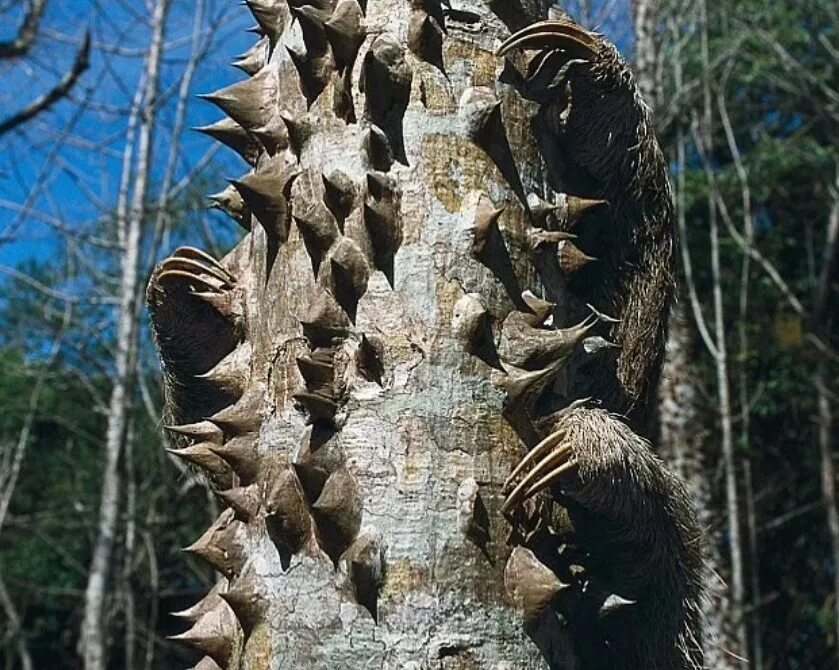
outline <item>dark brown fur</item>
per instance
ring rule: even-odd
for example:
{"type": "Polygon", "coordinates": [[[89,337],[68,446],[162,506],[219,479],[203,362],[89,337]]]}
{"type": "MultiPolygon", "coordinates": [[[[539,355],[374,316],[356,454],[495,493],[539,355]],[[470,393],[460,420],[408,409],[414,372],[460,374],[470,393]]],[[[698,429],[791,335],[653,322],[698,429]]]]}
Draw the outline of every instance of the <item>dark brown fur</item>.
{"type": "Polygon", "coordinates": [[[581,629],[577,649],[584,667],[618,670],[692,670],[702,667],[700,603],[704,570],[702,536],[683,483],[654,455],[648,443],[634,433],[621,419],[603,410],[578,408],[562,416],[555,427],[566,432],[566,443],[574,445],[574,453],[579,466],[579,485],[563,490],[580,543],[590,549],[589,569],[606,591],[635,602],[624,614],[619,613],[599,622],[598,635],[581,629]]]}
{"type": "MultiPolygon", "coordinates": [[[[666,161],[655,137],[649,109],[642,99],[627,65],[614,46],[594,34],[583,34],[583,43],[593,39],[595,53],[584,61],[565,62],[573,56],[558,51],[552,58],[551,87],[541,91],[530,89],[543,104],[539,122],[549,141],[559,150],[570,192],[586,197],[607,199],[608,211],[578,224],[583,251],[599,258],[570,281],[570,291],[578,300],[620,320],[609,327],[608,338],[619,347],[592,358],[580,376],[590,382],[584,392],[603,408],[577,407],[545,420],[547,432],[562,432],[561,448],[571,448],[579,473],[553,486],[554,497],[569,508],[579,543],[586,548],[589,573],[604,590],[636,602],[632,607],[603,619],[577,617],[575,643],[582,667],[609,670],[692,670],[703,667],[700,605],[705,575],[701,532],[683,483],[658,459],[647,442],[663,358],[674,282],[673,270],[675,238],[674,211],[666,161]]],[[[569,20],[560,30],[580,30],[569,20]]]]}
{"type": "MultiPolygon", "coordinates": [[[[546,106],[545,118],[559,144],[563,158],[585,172],[587,185],[592,190],[581,195],[606,199],[610,203],[596,247],[583,249],[598,258],[573,281],[570,288],[579,298],[621,321],[611,327],[608,337],[620,347],[614,354],[601,356],[592,394],[613,411],[627,415],[635,431],[648,435],[649,419],[662,362],[674,282],[673,273],[675,233],[673,202],[667,174],[667,165],[654,133],[649,109],[641,97],[628,66],[613,45],[599,39],[597,57],[590,63],[570,63],[566,79],[570,95],[570,111],[564,121],[559,117],[566,108],[567,99],[546,106]]],[[[584,221],[580,233],[585,242],[584,221]]]]}

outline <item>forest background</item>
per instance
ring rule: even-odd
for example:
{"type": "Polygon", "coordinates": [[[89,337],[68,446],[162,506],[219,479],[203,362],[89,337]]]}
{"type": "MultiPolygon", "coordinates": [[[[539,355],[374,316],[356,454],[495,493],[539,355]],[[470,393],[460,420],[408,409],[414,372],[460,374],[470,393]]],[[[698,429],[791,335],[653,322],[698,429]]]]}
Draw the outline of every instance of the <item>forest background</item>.
{"type": "MultiPolygon", "coordinates": [[[[218,514],[219,504],[165,448],[159,368],[150,339],[142,293],[154,263],[185,242],[222,257],[243,233],[234,221],[208,206],[207,195],[247,168],[239,156],[192,128],[216,122],[218,111],[195,96],[240,80],[245,75],[225,63],[251,46],[250,14],[232,0],[147,0],[143,3],[91,0],[0,0],[0,491],[0,668],[82,668],[78,649],[90,625],[104,625],[110,668],[182,668],[194,657],[165,639],[184,626],[168,613],[191,605],[212,584],[210,571],[181,552],[218,514]]],[[[640,84],[655,110],[657,131],[670,162],[681,231],[680,291],[661,399],[662,455],[690,479],[720,577],[719,611],[734,668],[739,654],[755,669],[836,668],[839,664],[839,522],[834,489],[839,364],[837,246],[839,242],[839,7],[834,0],[661,0],[576,0],[563,6],[579,23],[604,33],[635,63],[640,84]]]]}

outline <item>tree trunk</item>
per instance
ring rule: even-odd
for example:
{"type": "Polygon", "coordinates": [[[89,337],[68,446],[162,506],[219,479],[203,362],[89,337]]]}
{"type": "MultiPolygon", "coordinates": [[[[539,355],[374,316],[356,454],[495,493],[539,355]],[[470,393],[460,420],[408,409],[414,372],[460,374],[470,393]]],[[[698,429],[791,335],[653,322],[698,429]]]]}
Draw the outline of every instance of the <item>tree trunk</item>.
{"type": "Polygon", "coordinates": [[[83,658],[85,670],[105,670],[107,650],[104,620],[111,556],[117,531],[121,481],[119,463],[131,399],[132,353],[136,348],[137,326],[135,307],[139,292],[138,275],[142,240],[141,234],[145,212],[145,201],[150,170],[158,82],[162,52],[164,27],[169,0],[157,0],[152,17],[152,38],[146,64],[142,113],[138,128],[137,158],[130,209],[119,213],[120,229],[124,231],[121,267],[120,299],[118,315],[114,381],[110,399],[105,445],[105,464],[97,532],[85,595],[84,617],[78,651],[83,658]]]}
{"type": "MultiPolygon", "coordinates": [[[[545,14],[535,3],[499,0],[449,8],[436,1],[369,0],[364,17],[356,0],[312,3],[249,2],[265,38],[238,62],[253,78],[207,96],[232,118],[204,130],[229,144],[256,168],[213,199],[250,232],[221,263],[194,248],[181,248],[156,269],[147,296],[166,377],[170,430],[183,444],[174,454],[199,467],[228,508],[190,550],[225,576],[204,600],[180,614],[194,626],[175,638],[207,654],[198,667],[393,668],[579,668],[578,654],[555,600],[573,592],[595,622],[634,603],[584,581],[585,563],[564,507],[548,520],[543,499],[523,511],[537,523],[521,538],[502,516],[506,477],[546,432],[540,422],[574,400],[575,366],[564,366],[576,352],[581,365],[614,346],[601,336],[582,339],[594,323],[614,324],[602,313],[568,329],[585,305],[572,310],[566,285],[570,273],[592,261],[571,243],[568,231],[584,210],[603,203],[566,197],[550,145],[540,144],[539,108],[519,95],[521,57],[505,62],[493,54],[510,32],[545,14]],[[557,575],[524,546],[533,536],[544,537],[555,561],[567,570],[557,575]]],[[[598,408],[590,413],[642,452],[649,448],[615,417],[598,408]]]]}

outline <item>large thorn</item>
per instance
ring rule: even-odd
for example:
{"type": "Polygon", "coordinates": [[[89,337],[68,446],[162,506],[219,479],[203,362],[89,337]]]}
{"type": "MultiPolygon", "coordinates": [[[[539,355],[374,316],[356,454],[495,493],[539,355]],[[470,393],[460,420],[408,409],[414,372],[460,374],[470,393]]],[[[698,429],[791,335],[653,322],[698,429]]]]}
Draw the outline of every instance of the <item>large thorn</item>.
{"type": "Polygon", "coordinates": [[[200,558],[229,579],[239,573],[246,559],[241,542],[245,527],[242,522],[235,520],[235,515],[233,509],[226,509],[205,533],[195,542],[182,550],[200,558]]]}
{"type": "Polygon", "coordinates": [[[215,495],[225,504],[234,510],[235,518],[246,523],[253,519],[257,514],[260,506],[259,487],[255,484],[236,487],[223,491],[214,491],[215,495]]]}
{"type": "Polygon", "coordinates": [[[375,125],[370,125],[365,131],[363,137],[363,147],[367,156],[368,162],[372,169],[382,172],[388,172],[394,163],[393,153],[391,149],[387,135],[375,125]]]}
{"type": "Polygon", "coordinates": [[[186,609],[171,613],[172,616],[185,619],[192,622],[196,621],[203,615],[217,606],[220,593],[224,592],[228,587],[228,582],[227,578],[222,577],[211,589],[205,596],[194,605],[186,609]]]}
{"type": "Polygon", "coordinates": [[[344,554],[342,558],[356,601],[368,610],[376,622],[378,618],[377,610],[379,591],[384,578],[384,552],[379,535],[372,531],[365,531],[356,538],[344,554]]]}
{"type": "Polygon", "coordinates": [[[181,634],[170,636],[169,639],[191,647],[205,654],[223,668],[228,668],[233,655],[237,636],[240,635],[238,623],[233,612],[225,602],[220,601],[216,607],[202,616],[191,629],[181,634]]]}
{"type": "Polygon", "coordinates": [[[490,158],[522,203],[526,206],[526,196],[513,152],[509,142],[502,113],[501,104],[493,88],[483,86],[467,88],[459,100],[459,115],[464,119],[467,136],[490,158]]]}
{"type": "Polygon", "coordinates": [[[252,77],[210,94],[198,96],[218,106],[232,119],[247,130],[262,126],[270,119],[270,115],[276,102],[277,80],[277,72],[272,68],[266,67],[252,77]]]}
{"type": "Polygon", "coordinates": [[[348,237],[343,237],[332,249],[330,253],[330,289],[336,300],[346,312],[352,322],[355,321],[358,303],[366,292],[370,271],[364,254],[355,242],[348,237]]]}
{"type": "Polygon", "coordinates": [[[233,470],[239,478],[242,484],[249,484],[255,480],[258,470],[258,459],[255,435],[240,435],[220,445],[214,445],[210,447],[212,451],[226,462],[233,470]]]}
{"type": "Polygon", "coordinates": [[[564,590],[568,589],[569,585],[562,583],[548,567],[540,562],[532,551],[523,547],[515,547],[512,552],[505,567],[504,578],[505,589],[523,615],[528,624],[535,623],[556,600],[564,590]]]}
{"type": "Polygon", "coordinates": [[[329,475],[319,497],[312,507],[324,550],[336,564],[341,555],[347,550],[357,536],[361,526],[362,502],[356,480],[345,466],[329,475]]]}
{"type": "Polygon", "coordinates": [[[317,285],[315,295],[311,300],[305,313],[300,316],[300,321],[305,335],[313,346],[329,346],[332,342],[332,338],[346,336],[350,327],[350,323],[346,313],[329,292],[317,285]]]}
{"type": "Polygon", "coordinates": [[[445,75],[445,67],[443,59],[443,49],[444,31],[438,20],[421,9],[417,9],[413,12],[409,26],[408,39],[407,43],[410,50],[420,59],[439,69],[445,75]]]}
{"type": "Polygon", "coordinates": [[[569,328],[556,330],[533,327],[530,323],[531,315],[517,311],[509,313],[503,324],[501,339],[499,345],[499,353],[504,363],[528,370],[540,369],[552,364],[566,361],[591,328],[597,323],[597,316],[591,315],[576,325],[569,328]]]}
{"type": "Polygon", "coordinates": [[[247,51],[239,56],[232,64],[250,76],[254,75],[264,67],[267,61],[267,51],[269,47],[269,38],[266,36],[261,39],[252,47],[247,51]]]}
{"type": "Polygon", "coordinates": [[[210,474],[211,476],[219,478],[228,478],[231,474],[230,467],[209,448],[212,442],[206,442],[178,449],[166,449],[167,452],[180,459],[198,467],[210,474]]]}
{"type": "Polygon", "coordinates": [[[400,43],[386,33],[376,38],[365,56],[360,86],[365,95],[365,113],[368,119],[384,131],[388,138],[396,160],[407,165],[407,158],[405,152],[403,129],[403,119],[409,103],[413,74],[410,66],[405,57],[405,51],[400,43]]]}
{"type": "Polygon", "coordinates": [[[292,217],[297,224],[312,262],[313,270],[316,276],[323,258],[338,239],[340,234],[337,224],[332,214],[322,202],[313,198],[295,199],[293,209],[292,217]]]}
{"type": "Polygon", "coordinates": [[[332,48],[338,67],[343,70],[352,67],[360,48],[366,37],[366,30],[364,26],[362,8],[356,0],[339,0],[331,17],[324,24],[325,34],[332,48]]]}
{"type": "Polygon", "coordinates": [[[598,259],[587,255],[571,242],[567,240],[559,241],[557,249],[557,255],[560,268],[567,274],[574,274],[580,271],[590,263],[598,259]]]}
{"type": "Polygon", "coordinates": [[[250,213],[240,193],[233,185],[229,185],[222,191],[208,196],[212,203],[210,207],[223,212],[229,216],[247,231],[251,231],[251,220],[250,213]]]}
{"type": "Polygon", "coordinates": [[[535,327],[542,326],[552,314],[557,304],[540,298],[528,290],[522,293],[522,298],[533,314],[525,318],[528,325],[535,327]]]}
{"type": "Polygon", "coordinates": [[[245,0],[245,3],[248,7],[265,35],[269,39],[272,50],[277,43],[284,29],[287,15],[286,3],[282,0],[245,0]]]}
{"type": "Polygon", "coordinates": [[[395,256],[402,243],[403,231],[399,196],[395,189],[395,183],[383,175],[368,172],[368,197],[365,203],[363,213],[364,223],[373,247],[374,265],[384,273],[391,287],[395,286],[395,256]]]}
{"type": "Polygon", "coordinates": [[[266,390],[260,382],[249,385],[243,396],[234,404],[229,406],[210,416],[209,420],[220,427],[226,433],[232,435],[243,435],[256,432],[262,424],[266,390]]]}
{"type": "Polygon", "coordinates": [[[343,224],[345,220],[353,210],[356,198],[356,188],[351,178],[345,173],[339,170],[334,170],[328,176],[324,174],[322,178],[324,189],[323,199],[325,204],[335,217],[339,225],[343,230],[343,224]]]}
{"type": "Polygon", "coordinates": [[[293,470],[289,467],[282,464],[268,469],[263,484],[263,505],[267,533],[279,552],[283,568],[287,569],[292,555],[301,549],[309,540],[312,530],[311,518],[301,486],[293,470]]]}
{"type": "Polygon", "coordinates": [[[237,399],[243,395],[248,385],[250,378],[250,370],[252,351],[250,343],[246,341],[241,344],[209,371],[195,376],[198,378],[208,380],[215,386],[237,399]]]}
{"type": "Polygon", "coordinates": [[[246,635],[250,633],[265,617],[268,607],[268,602],[254,587],[256,575],[246,574],[239,578],[231,588],[219,596],[230,606],[246,635]]]}
{"type": "Polygon", "coordinates": [[[248,133],[245,129],[232,119],[226,118],[212,124],[193,128],[196,131],[206,135],[220,142],[233,150],[252,166],[256,165],[261,149],[259,145],[248,133]]]}
{"type": "Polygon", "coordinates": [[[560,200],[561,224],[563,228],[568,229],[573,228],[578,221],[589,211],[607,204],[607,201],[602,199],[592,199],[562,194],[560,200]]]}
{"type": "Polygon", "coordinates": [[[223,433],[216,425],[209,421],[202,421],[197,423],[178,425],[165,425],[164,428],[167,432],[186,437],[196,441],[216,443],[221,443],[223,437],[223,433]]]}

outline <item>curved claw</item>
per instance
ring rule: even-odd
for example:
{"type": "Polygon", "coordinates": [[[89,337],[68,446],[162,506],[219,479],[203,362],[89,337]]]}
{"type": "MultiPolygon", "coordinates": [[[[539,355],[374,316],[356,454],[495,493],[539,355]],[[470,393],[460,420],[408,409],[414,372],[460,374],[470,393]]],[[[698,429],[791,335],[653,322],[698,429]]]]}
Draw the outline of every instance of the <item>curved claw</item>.
{"type": "Polygon", "coordinates": [[[520,474],[528,465],[554,448],[563,438],[565,434],[561,431],[557,431],[548,436],[528,453],[519,463],[506,480],[503,489],[507,490],[512,483],[517,479],[520,474]]]}
{"type": "Polygon", "coordinates": [[[502,513],[507,514],[515,507],[521,504],[543,489],[560,479],[577,473],[578,465],[571,446],[561,444],[565,434],[561,431],[557,431],[548,437],[526,456],[516,469],[513,476],[538,457],[548,452],[522,479],[507,497],[502,508],[502,513]]]}
{"type": "Polygon", "coordinates": [[[165,278],[184,278],[194,283],[198,283],[211,290],[218,293],[222,293],[225,291],[222,288],[208,281],[207,279],[183,270],[171,269],[173,270],[165,270],[156,276],[156,280],[158,283],[165,278]]]}
{"type": "Polygon", "coordinates": [[[169,257],[162,262],[161,268],[168,269],[178,269],[191,273],[195,271],[208,274],[217,279],[225,286],[232,288],[233,284],[228,278],[226,274],[221,272],[214,266],[209,267],[195,260],[184,257],[169,257]]]}
{"type": "Polygon", "coordinates": [[[189,246],[183,246],[178,248],[173,252],[172,257],[190,258],[203,261],[218,270],[226,276],[228,281],[235,284],[236,280],[235,276],[231,273],[213,257],[205,252],[197,248],[189,246]]]}
{"type": "Polygon", "coordinates": [[[503,56],[514,50],[535,49],[539,50],[548,49],[563,49],[573,57],[588,60],[595,56],[598,44],[595,37],[575,24],[566,21],[549,20],[535,23],[515,33],[502,44],[497,52],[498,57],[503,56]]]}

